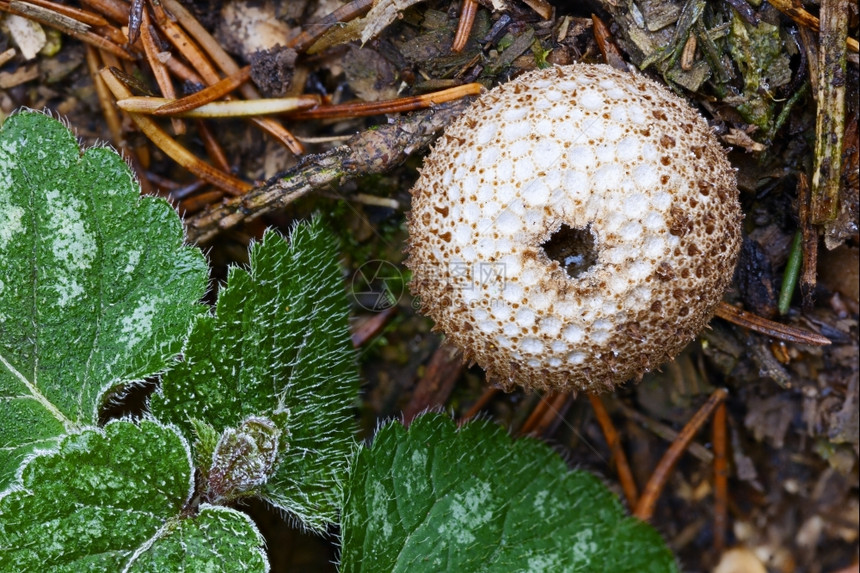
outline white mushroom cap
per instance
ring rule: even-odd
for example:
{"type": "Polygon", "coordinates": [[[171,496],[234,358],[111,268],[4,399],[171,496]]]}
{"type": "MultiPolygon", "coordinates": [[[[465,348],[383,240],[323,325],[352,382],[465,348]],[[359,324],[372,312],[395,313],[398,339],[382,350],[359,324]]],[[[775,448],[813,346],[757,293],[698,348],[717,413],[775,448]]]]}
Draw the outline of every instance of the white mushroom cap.
{"type": "Polygon", "coordinates": [[[445,132],[427,159],[412,192],[408,267],[414,272],[410,288],[447,338],[487,371],[488,377],[508,390],[512,387],[595,390],[612,388],[673,358],[706,324],[730,282],[739,249],[741,216],[734,172],[706,121],[683,100],[642,75],[621,72],[604,65],[580,64],[532,71],[485,94],[445,132]]]}

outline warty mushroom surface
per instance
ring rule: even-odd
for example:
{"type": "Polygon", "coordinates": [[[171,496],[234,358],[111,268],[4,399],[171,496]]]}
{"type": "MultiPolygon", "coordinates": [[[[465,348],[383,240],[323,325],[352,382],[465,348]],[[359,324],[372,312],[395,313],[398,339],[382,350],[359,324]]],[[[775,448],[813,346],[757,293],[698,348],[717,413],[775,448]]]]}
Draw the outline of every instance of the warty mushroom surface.
{"type": "Polygon", "coordinates": [[[518,385],[528,388],[595,391],[610,389],[673,358],[705,326],[730,283],[739,250],[741,213],[734,172],[707,122],[683,100],[647,77],[601,65],[576,64],[529,72],[484,94],[444,132],[427,158],[412,192],[407,266],[413,271],[411,290],[420,300],[422,312],[431,317],[447,339],[487,371],[488,379],[508,390],[518,385]]]}

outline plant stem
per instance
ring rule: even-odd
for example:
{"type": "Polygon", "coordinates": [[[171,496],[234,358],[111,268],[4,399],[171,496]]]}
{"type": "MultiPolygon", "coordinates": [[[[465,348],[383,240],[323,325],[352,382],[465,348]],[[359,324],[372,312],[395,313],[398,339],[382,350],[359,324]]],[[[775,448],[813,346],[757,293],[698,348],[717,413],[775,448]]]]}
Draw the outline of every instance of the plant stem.
{"type": "Polygon", "coordinates": [[[822,0],[821,5],[819,52],[819,73],[817,89],[817,113],[814,173],[812,179],[812,223],[823,224],[833,220],[837,216],[842,160],[842,145],[844,133],[846,69],[846,44],[849,16],[849,6],[847,0],[822,0]]]}
{"type": "Polygon", "coordinates": [[[803,252],[802,245],[802,233],[798,230],[793,239],[783,279],[778,302],[778,310],[781,315],[787,314],[800,272],[803,252]]]}

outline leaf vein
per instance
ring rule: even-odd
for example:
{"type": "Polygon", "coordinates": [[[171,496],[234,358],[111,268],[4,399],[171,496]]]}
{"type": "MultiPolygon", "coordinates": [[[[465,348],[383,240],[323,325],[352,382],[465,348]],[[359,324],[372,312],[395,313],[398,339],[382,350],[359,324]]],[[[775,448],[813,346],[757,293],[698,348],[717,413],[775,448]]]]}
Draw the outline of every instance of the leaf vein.
{"type": "MultiPolygon", "coordinates": [[[[58,420],[62,423],[67,430],[71,429],[75,425],[59,409],[38,390],[35,381],[31,382],[19,371],[0,353],[0,361],[3,365],[13,376],[19,380],[30,393],[34,399],[38,402],[58,420]]],[[[36,370],[34,367],[34,377],[36,370]]]]}

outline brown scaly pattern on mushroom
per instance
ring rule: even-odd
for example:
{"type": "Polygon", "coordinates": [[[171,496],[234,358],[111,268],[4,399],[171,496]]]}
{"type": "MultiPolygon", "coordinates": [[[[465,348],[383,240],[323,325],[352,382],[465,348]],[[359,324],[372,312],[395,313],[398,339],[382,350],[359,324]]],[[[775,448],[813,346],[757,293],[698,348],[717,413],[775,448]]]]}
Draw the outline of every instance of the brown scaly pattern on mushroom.
{"type": "Polygon", "coordinates": [[[446,338],[487,371],[488,378],[508,390],[518,384],[528,388],[599,391],[610,389],[673,358],[706,324],[730,282],[739,249],[741,216],[734,172],[707,123],[687,103],[650,79],[601,65],[579,64],[530,72],[485,94],[445,132],[427,159],[412,192],[408,267],[413,271],[411,289],[446,338]]]}

